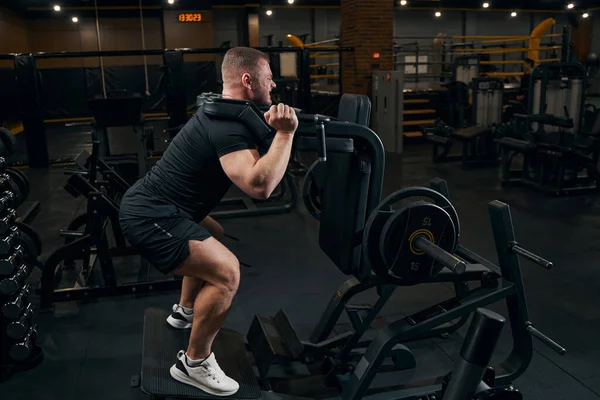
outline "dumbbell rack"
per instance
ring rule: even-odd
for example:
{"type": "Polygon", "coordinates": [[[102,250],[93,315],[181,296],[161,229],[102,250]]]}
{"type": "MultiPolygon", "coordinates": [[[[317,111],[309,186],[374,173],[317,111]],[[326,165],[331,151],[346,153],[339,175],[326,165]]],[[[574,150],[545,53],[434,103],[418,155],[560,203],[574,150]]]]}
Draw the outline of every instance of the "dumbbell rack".
{"type": "MultiPolygon", "coordinates": [[[[43,360],[43,354],[40,347],[36,345],[37,335],[37,326],[35,322],[35,308],[30,301],[33,289],[26,281],[35,267],[39,265],[38,258],[41,253],[41,240],[33,229],[22,221],[30,221],[29,217],[21,217],[16,210],[23,206],[29,192],[29,183],[26,177],[18,171],[7,168],[4,159],[0,157],[0,348],[0,382],[7,380],[17,371],[33,368],[43,360]]],[[[30,215],[30,210],[26,210],[26,214],[30,215]]]]}

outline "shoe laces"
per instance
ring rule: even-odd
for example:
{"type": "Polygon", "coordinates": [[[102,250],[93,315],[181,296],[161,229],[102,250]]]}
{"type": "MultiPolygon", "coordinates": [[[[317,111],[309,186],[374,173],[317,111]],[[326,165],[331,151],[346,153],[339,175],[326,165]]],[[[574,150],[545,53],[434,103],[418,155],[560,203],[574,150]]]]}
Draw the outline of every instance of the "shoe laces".
{"type": "Polygon", "coordinates": [[[211,378],[219,383],[223,380],[226,376],[224,372],[216,362],[212,363],[207,363],[203,366],[206,370],[209,376],[211,378]]]}

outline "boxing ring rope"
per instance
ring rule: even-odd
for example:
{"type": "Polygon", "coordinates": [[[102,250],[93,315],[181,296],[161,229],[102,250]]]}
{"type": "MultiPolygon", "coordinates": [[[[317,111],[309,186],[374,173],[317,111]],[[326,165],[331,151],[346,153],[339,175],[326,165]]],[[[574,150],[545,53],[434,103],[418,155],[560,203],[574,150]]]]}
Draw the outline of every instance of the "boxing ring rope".
{"type": "Polygon", "coordinates": [[[445,77],[452,76],[452,66],[456,58],[472,55],[481,57],[478,65],[485,66],[492,66],[491,71],[484,67],[480,75],[503,77],[515,77],[522,76],[523,72],[506,70],[506,66],[521,65],[524,58],[532,58],[536,64],[561,61],[569,51],[564,46],[569,43],[569,33],[567,29],[561,34],[545,34],[557,22],[551,17],[538,25],[529,36],[507,35],[459,35],[447,36],[440,34],[434,37],[430,36],[415,36],[395,37],[395,40],[419,40],[415,42],[396,44],[394,48],[395,69],[405,68],[405,78],[417,80],[434,78],[434,84],[438,79],[443,82],[445,77]],[[562,37],[562,45],[553,42],[542,44],[543,40],[553,40],[562,37]],[[519,60],[507,59],[507,55],[523,53],[519,60]],[[490,56],[502,56],[502,60],[490,59],[490,56]],[[431,40],[433,44],[423,44],[424,40],[431,40]],[[502,66],[500,71],[493,66],[502,66]],[[541,51],[546,56],[540,58],[541,51]],[[517,47],[510,46],[516,43],[517,47]],[[462,42],[455,43],[458,39],[462,42]],[[557,55],[558,50],[562,53],[557,55]]]}
{"type": "MultiPolygon", "coordinates": [[[[308,57],[315,62],[310,64],[311,74],[310,73],[311,82],[325,90],[331,89],[332,86],[337,84],[332,80],[339,80],[340,76],[340,58],[339,54],[323,53],[315,52],[308,57]],[[331,62],[319,63],[319,60],[337,60],[337,62],[331,62]]],[[[294,46],[310,50],[314,48],[334,50],[340,48],[340,42],[339,38],[335,38],[309,43],[305,43],[298,37],[292,34],[287,34],[286,38],[294,46]]]]}

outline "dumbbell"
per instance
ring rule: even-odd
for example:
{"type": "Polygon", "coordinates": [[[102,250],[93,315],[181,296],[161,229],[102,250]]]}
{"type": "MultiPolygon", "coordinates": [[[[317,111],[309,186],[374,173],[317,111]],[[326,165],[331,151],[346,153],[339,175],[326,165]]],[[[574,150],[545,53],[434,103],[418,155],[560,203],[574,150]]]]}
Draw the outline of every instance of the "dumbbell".
{"type": "Polygon", "coordinates": [[[10,233],[4,238],[0,241],[0,256],[4,255],[9,254],[11,250],[13,247],[14,242],[19,239],[19,234],[18,228],[17,228],[13,226],[9,230],[10,233]]]}
{"type": "Polygon", "coordinates": [[[32,325],[27,332],[27,333],[23,339],[19,342],[10,347],[9,353],[12,358],[17,361],[24,361],[29,357],[37,339],[37,325],[32,325]]]}
{"type": "Polygon", "coordinates": [[[11,295],[15,293],[22,287],[25,282],[32,269],[25,264],[21,264],[15,274],[11,276],[0,281],[0,294],[11,295]]]}
{"type": "Polygon", "coordinates": [[[20,187],[19,182],[21,175],[13,177],[7,172],[9,171],[14,174],[14,171],[7,169],[5,173],[0,174],[0,188],[2,188],[6,191],[14,194],[15,201],[14,199],[15,204],[13,208],[23,203],[24,199],[23,195],[26,188],[21,186],[25,184],[22,181],[20,187]]]}
{"type": "Polygon", "coordinates": [[[12,274],[16,267],[22,263],[24,257],[24,253],[22,245],[17,245],[14,249],[12,254],[8,257],[4,259],[0,259],[0,276],[6,276],[12,274]]]}
{"type": "Polygon", "coordinates": [[[34,314],[34,310],[33,306],[30,302],[26,309],[18,320],[12,322],[7,326],[6,331],[7,336],[13,339],[17,340],[23,338],[27,333],[31,325],[34,314]]]}
{"type": "Polygon", "coordinates": [[[5,214],[3,218],[0,219],[0,235],[7,233],[9,229],[15,221],[17,217],[16,211],[14,209],[10,208],[8,209],[7,209],[5,214]]]}
{"type": "Polygon", "coordinates": [[[0,195],[0,211],[3,211],[8,208],[15,208],[19,206],[17,196],[12,192],[10,191],[6,191],[0,195]]]}
{"type": "Polygon", "coordinates": [[[27,304],[31,293],[31,288],[29,285],[25,285],[14,298],[6,303],[2,307],[2,314],[7,318],[12,320],[17,318],[21,315],[27,304]]]}

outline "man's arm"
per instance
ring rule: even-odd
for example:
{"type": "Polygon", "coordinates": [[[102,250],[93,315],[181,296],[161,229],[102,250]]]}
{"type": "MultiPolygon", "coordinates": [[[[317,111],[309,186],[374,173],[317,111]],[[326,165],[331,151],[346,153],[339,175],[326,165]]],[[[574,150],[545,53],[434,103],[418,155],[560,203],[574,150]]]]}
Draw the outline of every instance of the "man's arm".
{"type": "Polygon", "coordinates": [[[219,158],[224,171],[234,184],[250,196],[257,199],[266,199],[270,196],[284,176],[289,162],[294,135],[286,132],[277,132],[275,137],[267,153],[261,158],[256,150],[243,150],[230,153],[219,158]]]}

